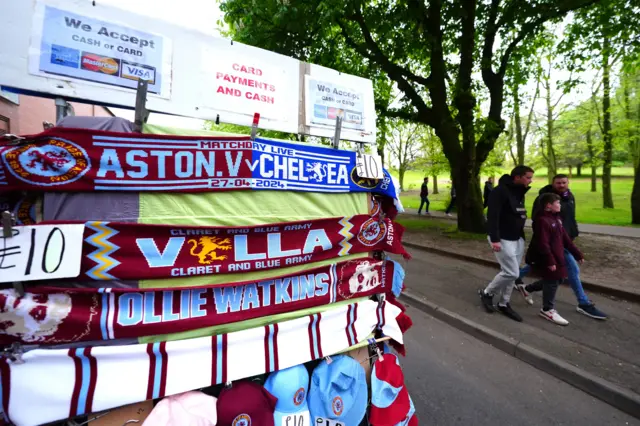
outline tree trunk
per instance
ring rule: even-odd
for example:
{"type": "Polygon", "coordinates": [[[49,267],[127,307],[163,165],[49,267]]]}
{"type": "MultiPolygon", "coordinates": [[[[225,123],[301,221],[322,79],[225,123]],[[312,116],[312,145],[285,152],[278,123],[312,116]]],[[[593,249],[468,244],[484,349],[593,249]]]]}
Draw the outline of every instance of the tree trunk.
{"type": "Polygon", "coordinates": [[[523,135],[522,126],[522,122],[520,112],[519,86],[516,82],[513,93],[514,105],[515,124],[516,132],[517,156],[517,165],[524,165],[525,159],[525,143],[523,135]]]}
{"type": "Polygon", "coordinates": [[[439,194],[438,187],[438,177],[435,173],[433,176],[432,174],[433,190],[433,194],[439,194]]]}
{"type": "MultiPolygon", "coordinates": [[[[640,102],[638,98],[640,98],[640,77],[636,72],[634,81],[637,106],[636,122],[633,130],[630,131],[630,148],[632,152],[632,156],[634,168],[634,181],[631,198],[631,206],[632,224],[640,224],[640,102]]],[[[629,100],[629,76],[626,76],[625,92],[626,114],[628,120],[632,120],[633,116],[629,100]]]]}
{"type": "Polygon", "coordinates": [[[603,208],[614,208],[611,184],[611,177],[613,144],[611,116],[610,81],[610,40],[606,35],[603,39],[602,59],[603,79],[603,132],[604,148],[603,171],[602,179],[603,193],[603,208]]]}
{"type": "Polygon", "coordinates": [[[573,176],[572,175],[573,166],[571,165],[568,166],[569,170],[569,173],[568,174],[570,180],[573,176]]]}
{"type": "Polygon", "coordinates": [[[586,134],[586,139],[587,147],[589,155],[589,161],[591,165],[591,192],[597,192],[597,179],[596,175],[597,171],[595,154],[593,146],[591,129],[589,128],[586,134]]]}
{"type": "Polygon", "coordinates": [[[453,184],[456,190],[456,206],[458,214],[458,228],[463,231],[478,233],[486,232],[482,195],[480,184],[479,172],[468,172],[472,168],[460,167],[455,171],[453,178],[453,184]]]}
{"type": "Polygon", "coordinates": [[[377,152],[381,159],[381,163],[384,168],[385,164],[385,158],[386,136],[386,122],[385,117],[380,116],[378,117],[379,123],[379,127],[378,127],[380,131],[378,135],[377,142],[377,152]]]}
{"type": "Polygon", "coordinates": [[[405,167],[401,166],[400,166],[398,170],[399,176],[400,191],[403,192],[404,192],[404,181],[405,171],[406,173],[405,167]]]}
{"type": "Polygon", "coordinates": [[[582,164],[578,164],[577,167],[577,177],[582,177],[582,164]]]}
{"type": "Polygon", "coordinates": [[[550,75],[551,71],[549,68],[549,74],[544,77],[545,81],[544,82],[546,89],[546,99],[547,115],[546,119],[547,123],[547,133],[546,137],[547,141],[546,148],[547,153],[546,154],[548,170],[547,175],[549,184],[553,184],[553,178],[557,173],[557,166],[555,152],[553,145],[553,136],[554,128],[553,109],[551,95],[551,90],[550,75]]]}
{"type": "Polygon", "coordinates": [[[631,199],[632,224],[640,224],[640,162],[635,166],[634,173],[634,181],[631,199]]]}

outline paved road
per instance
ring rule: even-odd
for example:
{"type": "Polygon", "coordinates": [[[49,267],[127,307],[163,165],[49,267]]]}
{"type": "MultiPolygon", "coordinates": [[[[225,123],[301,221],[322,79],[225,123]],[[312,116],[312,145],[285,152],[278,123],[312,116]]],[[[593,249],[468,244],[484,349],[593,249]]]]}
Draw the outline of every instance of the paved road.
{"type": "Polygon", "coordinates": [[[542,425],[640,425],[640,421],[563,382],[556,379],[409,306],[408,312],[414,322],[413,328],[406,333],[407,357],[401,359],[406,382],[422,425],[462,425],[466,426],[499,425],[537,426],[542,425]]]}
{"type": "Polygon", "coordinates": [[[576,301],[572,291],[565,284],[558,290],[557,309],[570,323],[567,327],[556,326],[538,316],[541,302],[541,294],[534,294],[534,306],[528,306],[519,293],[514,292],[511,305],[524,317],[524,323],[517,323],[498,313],[488,315],[481,306],[476,290],[485,286],[495,275],[497,270],[418,250],[410,249],[413,259],[406,264],[406,277],[404,283],[407,290],[459,315],[566,361],[582,369],[640,394],[640,332],[640,305],[595,294],[588,294],[600,308],[611,316],[610,320],[604,322],[593,320],[576,312],[576,301]]]}
{"type": "MultiPolygon", "coordinates": [[[[596,234],[619,236],[631,238],[640,238],[640,228],[636,227],[626,227],[590,224],[579,224],[580,232],[596,234]]],[[[454,214],[450,217],[445,216],[444,212],[436,211],[430,213],[434,218],[456,220],[456,215],[454,214]]],[[[417,215],[417,209],[406,208],[405,213],[409,215],[417,215]]],[[[526,226],[531,227],[531,221],[529,219],[526,226]]]]}

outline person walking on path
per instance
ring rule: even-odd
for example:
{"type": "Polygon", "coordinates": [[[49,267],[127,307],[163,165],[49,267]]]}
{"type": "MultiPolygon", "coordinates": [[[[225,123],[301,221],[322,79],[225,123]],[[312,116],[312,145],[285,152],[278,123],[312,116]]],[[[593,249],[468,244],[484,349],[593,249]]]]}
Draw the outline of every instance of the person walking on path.
{"type": "Polygon", "coordinates": [[[569,252],[574,262],[583,263],[583,255],[574,244],[563,224],[561,217],[561,197],[555,193],[545,193],[537,198],[537,209],[533,218],[533,236],[526,254],[526,263],[532,266],[534,270],[543,279],[523,287],[527,293],[543,290],[543,305],[539,315],[556,324],[565,326],[570,323],[555,311],[555,298],[558,286],[568,275],[567,258],[564,252],[569,252]]]}
{"type": "Polygon", "coordinates": [[[451,196],[451,200],[445,212],[446,215],[450,217],[452,216],[450,212],[455,205],[456,201],[456,192],[454,184],[452,182],[450,194],[451,196]]]}
{"type": "Polygon", "coordinates": [[[487,208],[488,206],[489,197],[491,192],[494,188],[494,179],[493,177],[489,177],[485,183],[484,187],[483,198],[483,204],[484,208],[487,208]]]}
{"type": "MultiPolygon", "coordinates": [[[[540,209],[540,199],[545,194],[557,194],[560,198],[561,209],[560,214],[563,226],[572,242],[579,236],[579,230],[575,215],[576,211],[575,197],[569,188],[569,180],[567,175],[561,174],[554,176],[551,186],[550,184],[540,189],[539,194],[534,203],[532,216],[534,220],[538,209],[540,209]]],[[[568,273],[568,281],[576,297],[578,305],[576,309],[578,312],[595,319],[601,320],[605,320],[609,317],[597,308],[585,293],[580,277],[580,269],[579,264],[570,251],[564,249],[565,263],[568,273]]],[[[526,288],[522,280],[529,273],[531,268],[527,263],[520,271],[519,277],[516,281],[516,287],[529,304],[533,304],[533,300],[526,288]]]]}
{"type": "Polygon", "coordinates": [[[488,205],[488,240],[502,269],[484,290],[479,290],[480,297],[487,312],[492,313],[496,310],[493,303],[494,295],[500,291],[500,300],[497,306],[498,311],[512,319],[521,322],[523,318],[510,307],[510,298],[515,284],[515,280],[519,275],[521,261],[524,254],[524,228],[527,216],[524,202],[526,193],[532,181],[534,172],[532,168],[520,165],[513,169],[510,175],[504,175],[500,178],[498,186],[491,192],[488,205]]]}
{"type": "Polygon", "coordinates": [[[423,207],[424,206],[426,205],[425,212],[428,215],[430,215],[429,210],[430,202],[428,198],[429,193],[428,184],[429,180],[428,177],[425,177],[423,183],[421,187],[420,194],[421,202],[420,206],[418,210],[418,215],[420,215],[423,207]]]}

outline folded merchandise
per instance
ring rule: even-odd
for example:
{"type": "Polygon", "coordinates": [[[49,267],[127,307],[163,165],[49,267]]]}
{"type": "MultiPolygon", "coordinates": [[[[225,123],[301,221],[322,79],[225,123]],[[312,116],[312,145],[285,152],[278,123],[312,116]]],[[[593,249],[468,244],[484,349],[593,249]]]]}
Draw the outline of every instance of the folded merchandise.
{"type": "Polygon", "coordinates": [[[407,321],[401,308],[392,303],[367,300],[358,303],[342,306],[318,314],[223,335],[149,344],[61,349],[36,349],[21,355],[24,363],[18,364],[0,358],[0,396],[5,414],[18,426],[28,426],[41,424],[133,403],[275,371],[341,352],[363,340],[376,328],[401,345],[407,321]]]}
{"type": "Polygon", "coordinates": [[[284,223],[276,223],[242,227],[204,227],[177,225],[157,225],[94,221],[86,222],[80,280],[133,280],[163,278],[179,278],[188,276],[251,272],[311,263],[357,253],[384,251],[410,257],[401,244],[404,228],[388,219],[383,219],[366,215],[358,215],[350,217],[333,218],[284,223]]]}
{"type": "Polygon", "coordinates": [[[157,403],[142,425],[143,426],[216,426],[217,420],[216,398],[205,394],[199,391],[190,391],[184,393],[170,396],[163,399],[157,403]]]}
{"type": "Polygon", "coordinates": [[[329,148],[261,139],[252,140],[248,137],[186,137],[167,135],[149,135],[54,127],[40,134],[27,136],[21,145],[0,145],[0,171],[4,172],[3,182],[6,190],[77,191],[126,191],[201,192],[239,190],[270,190],[332,192],[377,192],[397,200],[397,191],[389,173],[384,169],[384,179],[361,179],[356,172],[357,153],[350,151],[337,150],[329,148]]]}
{"type": "Polygon", "coordinates": [[[264,384],[265,389],[271,394],[277,398],[277,402],[274,414],[274,422],[276,426],[305,426],[310,425],[310,416],[307,401],[307,397],[309,389],[309,373],[305,365],[301,364],[271,373],[264,384]]]}
{"type": "Polygon", "coordinates": [[[341,423],[345,426],[358,426],[365,416],[368,402],[368,391],[364,368],[359,362],[346,355],[337,355],[328,360],[321,362],[314,370],[312,375],[308,401],[312,425],[324,423],[328,420],[341,423]]]}
{"type": "Polygon", "coordinates": [[[276,407],[277,398],[272,395],[262,386],[256,383],[247,381],[240,381],[232,383],[230,387],[223,389],[219,396],[217,403],[218,417],[217,426],[249,426],[253,425],[268,426],[274,426],[274,411],[276,407]]]}
{"type": "Polygon", "coordinates": [[[399,295],[403,285],[404,271],[396,261],[379,261],[369,258],[343,262],[329,266],[308,270],[303,273],[260,282],[243,283],[229,287],[220,286],[162,290],[146,289],[137,291],[115,288],[87,289],[64,289],[44,286],[34,287],[21,297],[14,289],[0,290],[0,344],[8,344],[12,342],[50,344],[134,338],[189,331],[207,327],[238,322],[326,305],[350,299],[385,293],[399,295]]]}
{"type": "Polygon", "coordinates": [[[414,417],[415,409],[405,385],[404,376],[397,356],[389,353],[380,358],[378,358],[374,364],[371,377],[371,406],[370,410],[369,421],[372,426],[391,426],[413,424],[417,424],[417,418],[414,417]]]}

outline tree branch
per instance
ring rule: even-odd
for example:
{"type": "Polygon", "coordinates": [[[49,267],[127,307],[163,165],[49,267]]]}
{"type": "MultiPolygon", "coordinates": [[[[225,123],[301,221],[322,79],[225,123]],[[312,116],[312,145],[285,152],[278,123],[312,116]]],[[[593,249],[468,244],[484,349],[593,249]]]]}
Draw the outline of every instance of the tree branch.
{"type": "Polygon", "coordinates": [[[427,106],[424,100],[412,85],[406,80],[404,72],[408,72],[390,61],[377,45],[365,21],[360,9],[357,9],[351,18],[360,28],[367,47],[365,48],[354,41],[349,35],[345,26],[340,23],[341,29],[346,40],[351,44],[362,54],[368,58],[367,54],[371,54],[371,59],[376,61],[392,80],[396,82],[399,88],[411,102],[418,112],[417,121],[433,126],[432,113],[432,109],[427,106]],[[356,46],[360,46],[359,50],[356,46]]]}
{"type": "Polygon", "coordinates": [[[567,0],[558,7],[554,9],[541,14],[539,17],[528,23],[523,25],[519,33],[509,44],[501,60],[498,75],[504,76],[511,56],[513,52],[520,42],[530,35],[543,24],[548,21],[553,19],[562,17],[571,11],[597,3],[600,0],[567,0]]]}

